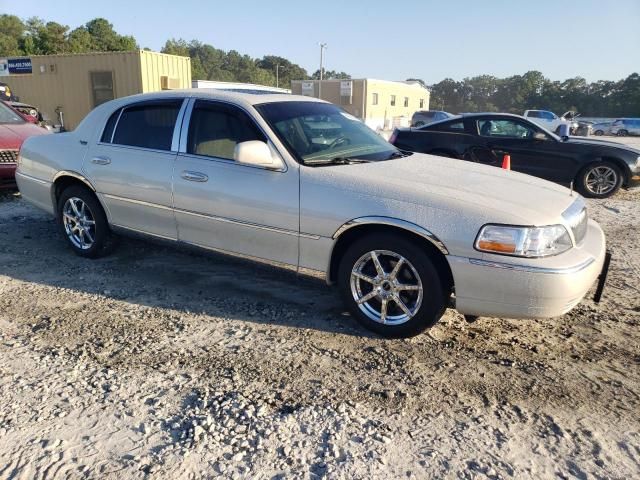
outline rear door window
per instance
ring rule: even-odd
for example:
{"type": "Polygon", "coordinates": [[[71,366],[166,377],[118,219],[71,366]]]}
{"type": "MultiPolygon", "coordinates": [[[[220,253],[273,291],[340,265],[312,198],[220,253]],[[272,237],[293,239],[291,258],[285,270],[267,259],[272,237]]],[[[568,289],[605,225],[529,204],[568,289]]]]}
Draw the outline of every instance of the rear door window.
{"type": "Polygon", "coordinates": [[[172,100],[170,101],[149,102],[133,105],[125,108],[117,121],[112,143],[115,144],[135,147],[170,151],[176,120],[183,100],[172,100]]]}

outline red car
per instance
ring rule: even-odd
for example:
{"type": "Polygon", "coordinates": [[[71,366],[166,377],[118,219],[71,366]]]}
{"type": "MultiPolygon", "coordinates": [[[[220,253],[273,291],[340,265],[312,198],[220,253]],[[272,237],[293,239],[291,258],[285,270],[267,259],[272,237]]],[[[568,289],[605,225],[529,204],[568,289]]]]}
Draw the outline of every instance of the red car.
{"type": "Polygon", "coordinates": [[[49,131],[32,123],[26,121],[22,115],[2,102],[0,102],[0,189],[15,187],[15,175],[17,156],[23,141],[30,136],[41,135],[50,133],[49,131]]]}

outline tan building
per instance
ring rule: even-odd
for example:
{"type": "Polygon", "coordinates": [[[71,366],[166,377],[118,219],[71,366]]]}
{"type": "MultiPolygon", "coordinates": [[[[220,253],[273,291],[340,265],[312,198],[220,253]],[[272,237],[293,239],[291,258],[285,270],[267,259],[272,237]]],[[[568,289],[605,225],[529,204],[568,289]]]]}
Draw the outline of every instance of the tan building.
{"type": "Polygon", "coordinates": [[[17,59],[0,59],[0,63],[9,64],[0,77],[0,81],[8,84],[13,94],[19,97],[20,101],[31,104],[39,108],[45,117],[55,124],[59,124],[58,112],[62,110],[65,128],[69,130],[75,128],[88,112],[96,106],[114,98],[166,89],[191,88],[191,77],[190,58],[142,50],[127,52],[111,52],[34,56],[17,59]],[[19,65],[12,73],[11,65],[19,65]]]}
{"type": "Polygon", "coordinates": [[[349,80],[318,80],[292,81],[292,93],[320,98],[340,106],[353,115],[361,119],[371,128],[379,130],[387,130],[397,126],[408,126],[412,116],[417,110],[429,110],[429,91],[417,83],[389,81],[372,79],[353,79],[349,80]]]}

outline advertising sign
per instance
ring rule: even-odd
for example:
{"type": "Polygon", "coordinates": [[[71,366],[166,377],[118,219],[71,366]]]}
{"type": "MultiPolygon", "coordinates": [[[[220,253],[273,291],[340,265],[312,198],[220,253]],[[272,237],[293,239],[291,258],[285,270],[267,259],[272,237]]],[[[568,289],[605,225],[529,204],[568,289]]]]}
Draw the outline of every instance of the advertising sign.
{"type": "Polygon", "coordinates": [[[341,97],[351,97],[352,95],[352,86],[353,84],[351,80],[346,80],[348,81],[341,81],[340,84],[340,93],[341,97]]]}
{"type": "Polygon", "coordinates": [[[307,96],[314,96],[314,82],[303,81],[301,87],[301,94],[307,96]]]}
{"type": "Polygon", "coordinates": [[[7,76],[9,75],[8,62],[6,58],[0,58],[0,76],[7,76]]]}
{"type": "Polygon", "coordinates": [[[32,62],[30,58],[9,58],[8,61],[8,69],[10,75],[19,74],[32,74],[32,62]]]}

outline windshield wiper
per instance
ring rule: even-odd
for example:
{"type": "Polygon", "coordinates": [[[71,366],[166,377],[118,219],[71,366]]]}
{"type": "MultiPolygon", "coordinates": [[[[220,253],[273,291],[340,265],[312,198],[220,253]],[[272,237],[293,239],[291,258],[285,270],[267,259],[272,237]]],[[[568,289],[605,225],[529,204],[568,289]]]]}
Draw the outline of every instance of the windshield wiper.
{"type": "Polygon", "coordinates": [[[343,165],[365,163],[370,163],[371,161],[369,160],[353,158],[349,157],[339,156],[328,159],[319,161],[306,161],[305,164],[312,166],[337,165],[343,165]]]}
{"type": "Polygon", "coordinates": [[[393,152],[387,159],[388,160],[394,159],[407,157],[408,156],[413,155],[413,152],[402,151],[398,150],[400,151],[393,152]]]}

